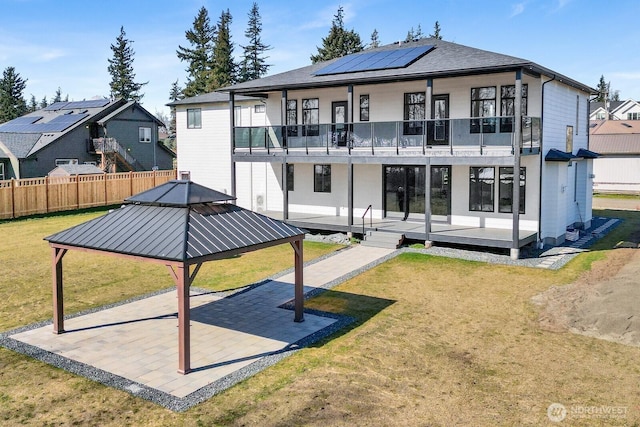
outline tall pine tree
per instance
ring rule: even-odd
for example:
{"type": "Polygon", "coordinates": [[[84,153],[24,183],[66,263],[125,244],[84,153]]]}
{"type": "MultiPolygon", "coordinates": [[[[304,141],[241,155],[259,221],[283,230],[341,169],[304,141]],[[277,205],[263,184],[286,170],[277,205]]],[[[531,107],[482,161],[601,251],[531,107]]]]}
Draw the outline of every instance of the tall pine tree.
{"type": "Polygon", "coordinates": [[[362,51],[364,47],[358,33],[353,30],[346,30],[344,27],[344,9],[340,6],[332,22],[332,26],[327,37],[322,39],[322,47],[317,47],[318,53],[310,57],[312,63],[329,60],[350,54],[362,51]]]}
{"type": "Polygon", "coordinates": [[[133,68],[134,55],[135,53],[131,45],[133,41],[126,39],[125,29],[121,27],[119,36],[116,39],[116,43],[109,46],[113,53],[113,58],[108,59],[109,64],[108,71],[111,76],[110,89],[110,95],[112,99],[122,98],[126,100],[140,101],[144,95],[140,93],[141,88],[149,82],[136,83],[133,68]]]}
{"type": "Polygon", "coordinates": [[[595,101],[600,102],[604,102],[608,100],[610,100],[610,83],[606,82],[606,81],[603,75],[601,75],[599,82],[596,88],[598,93],[598,95],[595,99],[595,101]]]}
{"type": "MultiPolygon", "coordinates": [[[[175,106],[170,106],[170,117],[167,130],[169,137],[175,141],[176,135],[176,111],[175,106]]],[[[184,97],[182,88],[179,85],[178,80],[177,80],[171,84],[169,95],[170,102],[173,102],[181,99],[184,97]]]]}
{"type": "Polygon", "coordinates": [[[440,21],[435,21],[433,33],[429,35],[430,38],[439,39],[437,40],[442,40],[442,37],[440,33],[441,32],[441,28],[439,22],[440,21]]]}
{"type": "Polygon", "coordinates": [[[28,106],[28,112],[33,112],[37,110],[38,108],[38,104],[34,95],[32,93],[28,106]]]}
{"type": "Polygon", "coordinates": [[[368,48],[376,48],[380,46],[380,42],[378,33],[377,29],[374,29],[371,35],[371,39],[368,48]]]}
{"type": "Polygon", "coordinates": [[[217,28],[213,53],[213,58],[212,79],[214,86],[211,90],[230,85],[236,82],[237,66],[233,59],[233,53],[234,47],[231,40],[230,25],[232,21],[232,17],[228,9],[222,12],[217,24],[217,28]]]}
{"type": "Polygon", "coordinates": [[[249,13],[249,19],[247,29],[245,35],[249,42],[248,46],[242,46],[244,50],[241,68],[238,78],[240,82],[256,79],[265,75],[268,71],[270,65],[266,64],[266,57],[263,53],[272,48],[261,41],[262,24],[257,3],[254,2],[251,10],[249,13]]]}
{"type": "Polygon", "coordinates": [[[187,71],[188,75],[187,82],[183,92],[185,96],[190,97],[210,92],[215,89],[212,77],[213,61],[213,53],[215,33],[215,27],[211,26],[210,20],[207,9],[204,6],[199,9],[198,13],[193,22],[193,27],[185,32],[185,36],[191,47],[187,47],[179,46],[176,54],[180,60],[188,63],[187,71]]]}
{"type": "Polygon", "coordinates": [[[7,67],[4,71],[0,83],[0,124],[21,116],[27,112],[27,105],[23,95],[23,92],[26,86],[26,80],[22,79],[16,71],[14,67],[7,67]]]}

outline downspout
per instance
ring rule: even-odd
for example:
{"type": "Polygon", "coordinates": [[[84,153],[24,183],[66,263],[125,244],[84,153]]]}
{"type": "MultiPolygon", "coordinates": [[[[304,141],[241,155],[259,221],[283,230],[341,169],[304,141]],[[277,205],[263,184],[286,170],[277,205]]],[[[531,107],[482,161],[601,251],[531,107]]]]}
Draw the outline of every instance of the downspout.
{"type": "Polygon", "coordinates": [[[544,244],[541,235],[542,213],[542,187],[543,153],[544,117],[544,105],[545,85],[557,79],[555,73],[552,78],[542,83],[541,108],[540,135],[539,170],[540,170],[539,177],[539,198],[538,221],[538,245],[541,250],[544,244]]]}

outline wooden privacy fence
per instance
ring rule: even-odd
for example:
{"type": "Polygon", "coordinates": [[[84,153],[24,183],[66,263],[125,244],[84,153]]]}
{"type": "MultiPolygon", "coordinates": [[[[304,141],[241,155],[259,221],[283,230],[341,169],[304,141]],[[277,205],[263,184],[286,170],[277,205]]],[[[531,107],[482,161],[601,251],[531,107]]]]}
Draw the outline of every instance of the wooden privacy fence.
{"type": "Polygon", "coordinates": [[[133,172],[86,175],[74,175],[66,177],[47,177],[0,181],[0,219],[8,219],[31,215],[109,205],[121,203],[126,198],[176,178],[176,170],[165,170],[163,171],[133,172]]]}

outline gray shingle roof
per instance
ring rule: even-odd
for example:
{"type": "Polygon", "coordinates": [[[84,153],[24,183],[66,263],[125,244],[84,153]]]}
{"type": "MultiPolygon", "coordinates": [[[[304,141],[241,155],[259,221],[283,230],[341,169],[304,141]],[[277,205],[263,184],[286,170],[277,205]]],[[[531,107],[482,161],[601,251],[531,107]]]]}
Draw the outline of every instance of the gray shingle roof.
{"type": "Polygon", "coordinates": [[[436,39],[422,39],[414,42],[388,45],[367,51],[398,49],[423,45],[435,45],[434,49],[407,67],[390,69],[315,76],[315,72],[325,67],[335,60],[322,62],[305,67],[247,82],[241,83],[220,89],[222,91],[231,91],[237,94],[257,94],[261,92],[280,90],[290,88],[308,88],[327,87],[348,84],[362,84],[403,80],[407,80],[476,74],[524,69],[534,73],[544,74],[588,92],[594,92],[594,89],[525,59],[487,51],[436,39]]]}
{"type": "Polygon", "coordinates": [[[25,134],[19,133],[4,133],[0,132],[0,140],[15,157],[20,158],[25,158],[40,138],[42,134],[36,133],[29,133],[25,134]]]}
{"type": "Polygon", "coordinates": [[[51,175],[56,169],[60,169],[71,175],[100,174],[104,172],[101,169],[94,165],[88,164],[66,164],[64,165],[60,165],[50,172],[51,175]]]}

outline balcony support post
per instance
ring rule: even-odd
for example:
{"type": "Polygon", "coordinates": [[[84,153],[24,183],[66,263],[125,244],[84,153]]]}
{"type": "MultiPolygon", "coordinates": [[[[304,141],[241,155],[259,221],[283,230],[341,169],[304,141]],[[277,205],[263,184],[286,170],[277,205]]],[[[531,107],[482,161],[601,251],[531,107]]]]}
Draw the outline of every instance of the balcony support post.
{"type": "Polygon", "coordinates": [[[515,97],[514,114],[515,116],[513,121],[515,146],[513,151],[514,157],[512,195],[512,238],[511,259],[519,259],[519,227],[520,183],[520,167],[521,163],[520,148],[522,120],[522,70],[517,70],[515,77],[515,97]]]}
{"type": "MultiPolygon", "coordinates": [[[[229,92],[229,102],[230,118],[230,122],[231,148],[230,152],[231,162],[231,174],[230,178],[231,190],[231,196],[236,197],[236,163],[233,156],[235,144],[236,143],[235,136],[235,97],[234,92],[229,92]]],[[[250,146],[250,151],[251,149],[251,143],[250,146]]]]}
{"type": "Polygon", "coordinates": [[[348,183],[347,193],[348,201],[347,199],[348,215],[348,228],[350,233],[352,233],[354,220],[353,216],[354,202],[354,181],[353,177],[354,173],[354,166],[352,162],[352,158],[349,156],[347,165],[348,171],[348,183]]]}
{"type": "Polygon", "coordinates": [[[282,187],[283,195],[283,221],[287,221],[289,216],[288,209],[288,164],[285,156],[285,159],[282,164],[282,183],[283,189],[282,187]]]}
{"type": "Polygon", "coordinates": [[[353,89],[353,85],[348,85],[347,102],[347,111],[346,124],[347,128],[346,133],[346,142],[349,154],[351,154],[351,140],[352,124],[354,121],[354,114],[353,89]]]}
{"type": "Polygon", "coordinates": [[[433,79],[429,78],[428,77],[426,86],[425,109],[425,122],[423,134],[423,154],[425,154],[425,149],[427,144],[429,132],[429,122],[433,117],[432,105],[433,85],[433,79]]]}
{"type": "Polygon", "coordinates": [[[287,108],[288,94],[287,90],[282,90],[281,95],[281,115],[282,143],[283,147],[288,149],[287,138],[288,131],[287,126],[287,108]]]}
{"type": "Polygon", "coordinates": [[[431,223],[431,166],[430,157],[426,157],[425,160],[425,248],[431,247],[432,243],[430,239],[431,223]]]}

